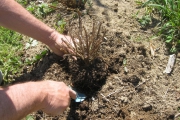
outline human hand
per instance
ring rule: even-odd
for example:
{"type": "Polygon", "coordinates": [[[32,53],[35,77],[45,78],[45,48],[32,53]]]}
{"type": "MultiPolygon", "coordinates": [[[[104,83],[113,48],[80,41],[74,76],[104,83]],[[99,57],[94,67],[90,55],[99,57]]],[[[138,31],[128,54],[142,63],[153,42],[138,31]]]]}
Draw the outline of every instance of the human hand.
{"type": "Polygon", "coordinates": [[[51,34],[50,38],[53,42],[49,45],[48,45],[52,51],[56,54],[60,56],[63,56],[65,54],[73,54],[73,52],[72,48],[70,48],[75,46],[74,45],[74,44],[71,37],[66,35],[59,34],[59,33],[55,31],[51,34]],[[71,47],[69,47],[65,42],[66,41],[71,47]]]}
{"type": "Polygon", "coordinates": [[[48,114],[53,115],[58,115],[62,113],[68,106],[69,106],[71,97],[72,99],[76,99],[76,92],[71,89],[62,82],[49,81],[45,81],[46,82],[43,82],[44,87],[45,85],[45,90],[44,88],[43,92],[45,95],[44,99],[43,100],[41,108],[42,108],[42,111],[48,114]]]}

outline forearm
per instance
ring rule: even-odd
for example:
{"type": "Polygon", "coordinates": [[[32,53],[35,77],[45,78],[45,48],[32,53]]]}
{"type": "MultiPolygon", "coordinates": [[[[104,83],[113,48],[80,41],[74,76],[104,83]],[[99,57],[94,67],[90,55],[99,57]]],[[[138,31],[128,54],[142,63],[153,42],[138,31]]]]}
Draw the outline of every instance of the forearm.
{"type": "Polygon", "coordinates": [[[28,114],[39,109],[41,104],[40,104],[43,100],[43,95],[41,89],[39,88],[40,84],[40,82],[35,84],[35,82],[30,82],[26,83],[18,84],[3,88],[0,88],[0,118],[3,120],[19,120],[24,117],[28,114]],[[40,95],[42,96],[39,96],[40,95]]]}
{"type": "Polygon", "coordinates": [[[13,0],[0,0],[0,25],[1,25],[5,27],[16,31],[20,33],[24,34],[40,41],[48,45],[50,45],[53,41],[49,38],[52,33],[54,30],[49,27],[39,20],[37,19],[26,10],[20,5],[15,1],[13,0]]]}

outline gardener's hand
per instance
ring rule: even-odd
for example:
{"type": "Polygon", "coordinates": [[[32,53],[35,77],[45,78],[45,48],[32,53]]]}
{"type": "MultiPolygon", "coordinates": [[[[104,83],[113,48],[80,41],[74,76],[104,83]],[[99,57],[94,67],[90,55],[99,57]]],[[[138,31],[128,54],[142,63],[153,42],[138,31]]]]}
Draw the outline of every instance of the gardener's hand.
{"type": "Polygon", "coordinates": [[[76,98],[76,93],[62,82],[48,81],[44,82],[43,84],[45,87],[44,91],[45,95],[45,97],[42,104],[42,110],[46,113],[52,115],[58,115],[62,113],[69,105],[70,104],[70,100],[71,98],[74,99],[76,98]]]}
{"type": "Polygon", "coordinates": [[[59,34],[59,33],[55,31],[51,34],[50,38],[53,42],[52,44],[48,45],[52,51],[56,54],[60,56],[63,56],[65,54],[73,54],[73,52],[72,48],[71,48],[68,46],[67,45],[64,41],[65,41],[69,44],[70,44],[71,47],[74,47],[74,45],[72,41],[72,38],[70,36],[59,34]]]}

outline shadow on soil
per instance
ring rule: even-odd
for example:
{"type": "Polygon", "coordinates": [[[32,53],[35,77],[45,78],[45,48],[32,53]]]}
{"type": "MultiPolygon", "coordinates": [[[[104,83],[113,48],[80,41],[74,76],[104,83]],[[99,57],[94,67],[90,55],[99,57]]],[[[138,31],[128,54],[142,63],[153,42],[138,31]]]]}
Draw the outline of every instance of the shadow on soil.
{"type": "Polygon", "coordinates": [[[46,56],[45,56],[38,62],[31,66],[34,66],[31,68],[32,69],[28,71],[28,67],[30,66],[25,66],[27,67],[23,68],[23,72],[22,75],[14,78],[15,79],[15,83],[14,81],[13,84],[16,83],[30,81],[35,81],[42,80],[43,77],[46,72],[50,67],[53,64],[58,62],[58,60],[62,59],[62,58],[54,54],[49,52],[46,56]]]}

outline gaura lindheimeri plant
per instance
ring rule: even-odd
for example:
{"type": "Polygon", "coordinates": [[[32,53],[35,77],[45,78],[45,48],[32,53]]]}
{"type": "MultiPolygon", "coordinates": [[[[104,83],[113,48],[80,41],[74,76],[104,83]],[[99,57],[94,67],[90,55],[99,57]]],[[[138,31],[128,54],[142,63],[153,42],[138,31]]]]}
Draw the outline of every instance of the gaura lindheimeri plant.
{"type": "Polygon", "coordinates": [[[90,64],[97,56],[98,58],[98,52],[100,48],[102,42],[106,33],[106,30],[103,30],[102,32],[102,24],[100,22],[94,23],[96,22],[93,22],[92,29],[90,31],[85,28],[82,24],[82,20],[79,16],[79,22],[78,29],[76,31],[72,29],[70,29],[68,30],[69,34],[72,39],[73,44],[68,43],[67,41],[63,40],[69,48],[73,50],[73,51],[72,55],[83,60],[85,63],[86,64],[90,64]]]}

